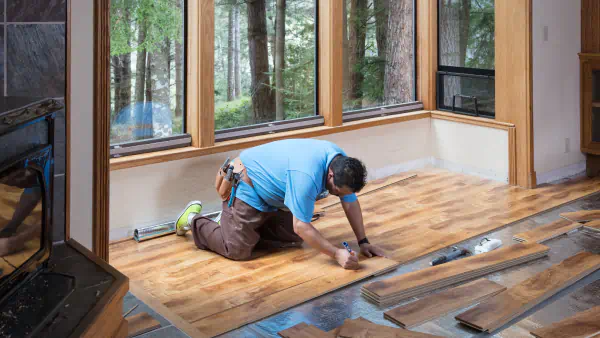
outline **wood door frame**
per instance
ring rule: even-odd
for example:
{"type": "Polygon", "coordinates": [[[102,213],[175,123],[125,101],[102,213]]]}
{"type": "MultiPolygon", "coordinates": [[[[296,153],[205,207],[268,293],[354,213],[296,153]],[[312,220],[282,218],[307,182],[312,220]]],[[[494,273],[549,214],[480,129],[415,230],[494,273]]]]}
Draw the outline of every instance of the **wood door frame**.
{"type": "Polygon", "coordinates": [[[110,0],[94,0],[94,74],[93,78],[94,88],[93,116],[94,120],[93,127],[93,175],[92,248],[93,253],[108,262],[109,258],[109,185],[110,110],[110,7],[110,0]]]}

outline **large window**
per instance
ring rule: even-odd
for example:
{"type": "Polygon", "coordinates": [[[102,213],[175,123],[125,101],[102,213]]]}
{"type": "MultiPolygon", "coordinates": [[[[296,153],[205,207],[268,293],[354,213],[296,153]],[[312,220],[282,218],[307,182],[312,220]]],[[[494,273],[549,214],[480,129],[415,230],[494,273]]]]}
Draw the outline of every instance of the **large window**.
{"type": "Polygon", "coordinates": [[[438,77],[438,109],[452,111],[476,116],[495,117],[494,24],[494,0],[439,0],[438,18],[439,30],[439,68],[438,77]]]}
{"type": "Polygon", "coordinates": [[[111,47],[111,129],[111,156],[116,157],[123,155],[163,149],[190,144],[190,137],[185,134],[185,50],[185,17],[186,0],[111,0],[111,47]]]}
{"type": "Polygon", "coordinates": [[[345,4],[344,10],[343,87],[343,111],[348,112],[401,104],[415,101],[415,47],[414,43],[415,23],[415,6],[413,0],[344,0],[345,4]]]}
{"type": "Polygon", "coordinates": [[[251,128],[238,128],[259,125],[276,121],[287,121],[316,115],[315,91],[316,79],[316,38],[315,34],[316,16],[316,0],[257,0],[253,1],[231,0],[215,0],[215,30],[214,85],[215,127],[218,139],[223,139],[224,134],[242,136],[251,128]]]}

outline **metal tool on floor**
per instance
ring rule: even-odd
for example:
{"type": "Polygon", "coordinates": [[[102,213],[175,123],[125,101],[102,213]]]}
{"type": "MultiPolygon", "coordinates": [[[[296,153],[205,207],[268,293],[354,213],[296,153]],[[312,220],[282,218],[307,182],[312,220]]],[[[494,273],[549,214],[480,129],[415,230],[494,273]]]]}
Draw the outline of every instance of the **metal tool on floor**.
{"type": "Polygon", "coordinates": [[[431,266],[433,266],[445,263],[459,258],[464,256],[471,255],[471,251],[466,249],[467,248],[461,248],[454,246],[452,247],[453,251],[448,254],[440,256],[436,258],[432,261],[430,263],[431,266]]]}

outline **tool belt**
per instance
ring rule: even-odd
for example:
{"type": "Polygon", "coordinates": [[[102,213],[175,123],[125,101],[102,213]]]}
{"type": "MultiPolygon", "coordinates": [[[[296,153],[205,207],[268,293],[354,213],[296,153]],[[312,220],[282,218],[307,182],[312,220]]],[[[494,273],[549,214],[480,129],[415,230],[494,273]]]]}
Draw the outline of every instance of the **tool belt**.
{"type": "Polygon", "coordinates": [[[223,201],[230,200],[230,205],[235,195],[235,191],[240,180],[253,187],[253,185],[247,174],[247,170],[239,158],[235,158],[231,163],[228,158],[223,165],[218,170],[215,182],[215,189],[223,201]]]}

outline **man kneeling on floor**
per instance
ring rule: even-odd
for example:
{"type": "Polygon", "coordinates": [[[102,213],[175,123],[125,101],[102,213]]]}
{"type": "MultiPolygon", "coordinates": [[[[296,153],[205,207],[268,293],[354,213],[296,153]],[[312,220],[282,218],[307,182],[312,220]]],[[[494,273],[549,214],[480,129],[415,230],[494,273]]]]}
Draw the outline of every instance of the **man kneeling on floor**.
{"type": "Polygon", "coordinates": [[[347,156],[339,147],[328,141],[306,139],[277,141],[245,150],[234,160],[232,165],[225,164],[219,171],[216,185],[219,192],[219,183],[229,170],[234,172],[239,179],[232,189],[220,194],[224,201],[220,221],[216,222],[200,215],[202,208],[201,201],[190,202],[178,217],[176,224],[178,235],[184,235],[187,230],[191,230],[197,247],[204,250],[210,250],[230,259],[237,260],[250,260],[254,248],[279,248],[299,246],[304,240],[312,247],[333,258],[345,269],[359,269],[358,258],[356,254],[335,246],[322,236],[311,224],[316,200],[328,193],[340,197],[342,207],[359,243],[361,253],[367,257],[384,256],[384,250],[368,242],[365,233],[361,208],[355,193],[360,191],[366,183],[366,168],[360,160],[347,156]]]}

